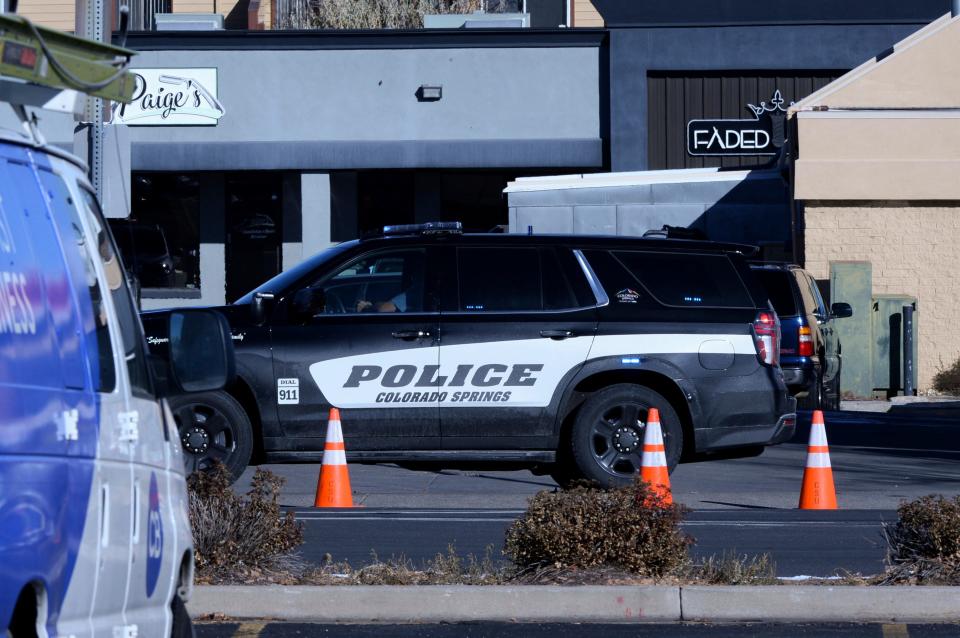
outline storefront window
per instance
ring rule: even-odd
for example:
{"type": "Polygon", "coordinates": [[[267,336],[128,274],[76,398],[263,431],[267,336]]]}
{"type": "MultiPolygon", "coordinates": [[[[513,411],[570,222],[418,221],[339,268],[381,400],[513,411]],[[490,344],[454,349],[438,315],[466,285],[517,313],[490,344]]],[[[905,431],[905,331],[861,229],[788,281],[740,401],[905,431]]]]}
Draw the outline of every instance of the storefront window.
{"type": "Polygon", "coordinates": [[[134,174],[132,181],[132,209],[129,219],[111,219],[110,223],[127,270],[138,278],[141,288],[147,291],[152,288],[167,289],[200,290],[199,251],[199,181],[196,176],[188,174],[156,174],[134,174]]]}

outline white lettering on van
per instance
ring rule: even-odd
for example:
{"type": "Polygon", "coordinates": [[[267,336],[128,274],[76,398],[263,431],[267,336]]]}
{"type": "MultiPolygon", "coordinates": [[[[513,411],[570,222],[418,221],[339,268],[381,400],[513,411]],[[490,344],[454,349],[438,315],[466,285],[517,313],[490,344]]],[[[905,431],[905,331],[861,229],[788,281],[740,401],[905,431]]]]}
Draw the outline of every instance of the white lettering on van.
{"type": "Polygon", "coordinates": [[[27,281],[25,276],[20,272],[0,271],[0,333],[25,334],[36,334],[37,327],[36,314],[27,291],[27,281]]]}
{"type": "Polygon", "coordinates": [[[11,254],[16,252],[16,249],[11,230],[5,213],[0,206],[0,252],[11,254]]]}

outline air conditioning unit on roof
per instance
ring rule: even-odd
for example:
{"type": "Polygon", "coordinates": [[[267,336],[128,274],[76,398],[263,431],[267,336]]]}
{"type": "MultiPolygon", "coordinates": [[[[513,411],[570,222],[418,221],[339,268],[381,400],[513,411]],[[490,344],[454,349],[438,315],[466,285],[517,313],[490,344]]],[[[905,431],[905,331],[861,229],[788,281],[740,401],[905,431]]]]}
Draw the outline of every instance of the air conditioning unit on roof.
{"type": "Polygon", "coordinates": [[[215,13],[156,13],[155,18],[155,30],[160,31],[215,31],[224,29],[224,20],[223,15],[215,13]]]}

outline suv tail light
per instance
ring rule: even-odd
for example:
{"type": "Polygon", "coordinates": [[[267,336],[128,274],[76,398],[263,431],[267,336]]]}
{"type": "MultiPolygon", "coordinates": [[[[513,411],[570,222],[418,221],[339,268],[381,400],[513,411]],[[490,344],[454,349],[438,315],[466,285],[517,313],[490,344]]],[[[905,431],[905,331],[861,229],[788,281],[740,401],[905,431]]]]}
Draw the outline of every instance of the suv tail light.
{"type": "Polygon", "coordinates": [[[757,315],[753,324],[757,354],[762,363],[769,365],[776,365],[779,361],[779,319],[773,311],[761,311],[757,315]]]}
{"type": "Polygon", "coordinates": [[[813,356],[814,350],[811,327],[802,324],[798,329],[798,354],[801,356],[813,356]]]}

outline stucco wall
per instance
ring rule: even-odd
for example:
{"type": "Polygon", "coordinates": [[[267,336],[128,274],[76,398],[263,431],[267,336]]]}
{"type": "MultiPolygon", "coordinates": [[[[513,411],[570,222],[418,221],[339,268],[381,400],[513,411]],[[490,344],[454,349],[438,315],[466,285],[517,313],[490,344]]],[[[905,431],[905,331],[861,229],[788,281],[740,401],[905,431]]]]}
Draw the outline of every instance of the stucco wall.
{"type": "Polygon", "coordinates": [[[18,4],[17,13],[40,25],[60,30],[71,32],[75,31],[75,3],[71,0],[24,0],[18,4]]]}
{"type": "Polygon", "coordinates": [[[828,279],[830,261],[872,261],[873,294],[907,294],[918,299],[918,390],[931,388],[933,375],[942,367],[948,366],[960,356],[960,333],[955,326],[960,309],[960,278],[956,277],[957,247],[960,243],[960,201],[933,202],[878,201],[871,202],[809,201],[804,208],[806,267],[817,279],[828,279]]]}
{"type": "Polygon", "coordinates": [[[919,28],[922,24],[825,25],[812,23],[786,26],[767,25],[684,28],[674,27],[652,28],[610,28],[610,139],[611,169],[616,172],[648,169],[648,101],[647,76],[650,71],[706,71],[804,70],[840,71],[853,68],[919,28]]]}
{"type": "Polygon", "coordinates": [[[557,148],[551,146],[537,153],[538,143],[553,144],[592,140],[599,150],[600,127],[599,54],[597,48],[484,48],[376,50],[202,50],[142,51],[135,60],[135,67],[217,67],[219,99],[227,112],[214,127],[137,127],[131,131],[134,169],[169,170],[173,168],[203,170],[260,168],[254,162],[268,162],[271,168],[389,168],[426,165],[459,166],[458,161],[482,167],[498,157],[507,165],[555,166],[557,148]],[[443,99],[431,102],[418,101],[415,94],[420,85],[442,85],[443,99]],[[470,151],[487,148],[497,156],[469,162],[470,151]],[[507,141],[518,154],[511,159],[498,152],[507,141]],[[304,166],[293,162],[302,155],[304,166]]]}
{"type": "Polygon", "coordinates": [[[572,4],[573,12],[573,26],[578,27],[603,27],[604,23],[603,19],[590,0],[573,0],[572,4]]]}

